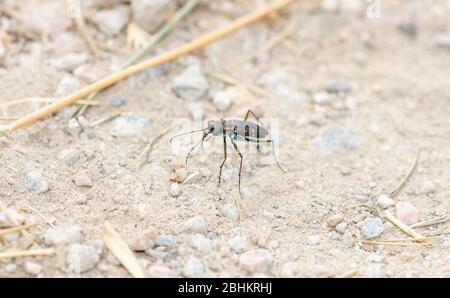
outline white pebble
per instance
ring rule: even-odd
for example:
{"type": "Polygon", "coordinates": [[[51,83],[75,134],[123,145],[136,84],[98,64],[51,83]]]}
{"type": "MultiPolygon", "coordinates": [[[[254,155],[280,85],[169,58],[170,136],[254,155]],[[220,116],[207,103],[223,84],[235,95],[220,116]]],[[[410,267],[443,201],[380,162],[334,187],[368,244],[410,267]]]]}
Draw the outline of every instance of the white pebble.
{"type": "Polygon", "coordinates": [[[236,222],[239,220],[239,213],[237,207],[232,203],[229,203],[225,204],[222,210],[222,211],[224,215],[225,216],[231,219],[236,222]]]}
{"type": "Polygon", "coordinates": [[[281,268],[280,273],[280,277],[288,277],[286,278],[292,277],[290,278],[294,277],[299,274],[300,270],[300,265],[296,262],[285,262],[281,268]]]}
{"type": "Polygon", "coordinates": [[[92,187],[93,183],[92,180],[85,171],[81,171],[77,173],[74,178],[75,185],[82,187],[92,187]]]}
{"type": "Polygon", "coordinates": [[[77,274],[85,272],[93,269],[100,260],[100,257],[97,248],[92,245],[74,243],[74,244],[69,245],[66,259],[68,267],[69,272],[77,274]]]}
{"type": "Polygon", "coordinates": [[[172,183],[170,187],[170,192],[172,197],[177,197],[181,195],[181,189],[178,183],[172,183]]]}
{"type": "Polygon", "coordinates": [[[187,232],[198,233],[205,233],[207,230],[207,223],[203,216],[195,216],[186,221],[183,225],[183,230],[187,232]]]}
{"type": "Polygon", "coordinates": [[[364,237],[368,239],[375,238],[382,234],[384,230],[384,227],[382,222],[381,219],[377,218],[366,218],[363,223],[363,226],[361,230],[364,237]]]}
{"type": "Polygon", "coordinates": [[[385,209],[394,205],[395,205],[395,201],[388,196],[389,195],[383,194],[377,198],[377,201],[378,205],[384,209],[385,209]]]}
{"type": "Polygon", "coordinates": [[[333,227],[334,227],[338,224],[343,220],[343,218],[340,214],[336,214],[334,215],[333,215],[327,219],[327,222],[328,226],[333,227]]]}
{"type": "Polygon", "coordinates": [[[209,90],[209,86],[207,81],[204,75],[202,70],[199,65],[191,65],[186,68],[181,74],[174,78],[172,84],[172,88],[176,95],[184,100],[189,101],[197,101],[205,97],[209,90]]]}
{"type": "Polygon", "coordinates": [[[308,245],[313,246],[315,246],[319,244],[320,242],[320,237],[317,235],[311,235],[307,237],[307,241],[308,245]]]}
{"type": "Polygon", "coordinates": [[[212,241],[201,234],[195,234],[190,237],[190,246],[204,253],[208,253],[211,251],[212,247],[212,241]]]}
{"type": "Polygon", "coordinates": [[[248,238],[249,237],[244,236],[236,235],[238,236],[233,237],[228,243],[232,250],[237,253],[242,253],[249,250],[251,246],[251,244],[248,238]]]}
{"type": "Polygon", "coordinates": [[[184,266],[182,271],[183,275],[184,276],[190,278],[198,278],[205,277],[206,273],[206,269],[204,263],[200,258],[194,257],[190,257],[189,259],[184,266]]]}
{"type": "Polygon", "coordinates": [[[424,180],[426,181],[422,181],[420,185],[420,192],[423,194],[429,194],[434,192],[436,188],[434,183],[433,182],[429,180],[424,180]]]}
{"type": "Polygon", "coordinates": [[[26,273],[33,275],[37,275],[41,273],[43,269],[43,268],[40,264],[30,261],[25,261],[24,265],[24,269],[26,273]]]}
{"type": "Polygon", "coordinates": [[[402,222],[407,225],[410,225],[418,222],[419,220],[419,212],[417,208],[415,206],[408,202],[402,201],[403,202],[398,202],[396,205],[396,210],[397,218],[402,222]]]}
{"type": "Polygon", "coordinates": [[[343,222],[340,223],[335,226],[335,230],[340,233],[343,234],[345,233],[347,227],[347,223],[343,222]]]}
{"type": "Polygon", "coordinates": [[[46,231],[46,232],[42,237],[44,243],[50,246],[55,246],[63,244],[69,244],[81,241],[82,237],[82,229],[78,226],[70,226],[68,227],[60,227],[52,228],[46,231]]]}
{"type": "Polygon", "coordinates": [[[264,249],[257,249],[255,250],[251,250],[244,253],[239,257],[239,264],[240,268],[247,272],[251,274],[264,273],[269,273],[272,268],[274,259],[272,255],[268,250],[264,249]]]}
{"type": "Polygon", "coordinates": [[[129,21],[130,13],[128,6],[120,5],[116,7],[111,9],[100,10],[96,12],[92,19],[100,30],[104,33],[110,36],[114,36],[120,33],[125,27],[129,21]]]}

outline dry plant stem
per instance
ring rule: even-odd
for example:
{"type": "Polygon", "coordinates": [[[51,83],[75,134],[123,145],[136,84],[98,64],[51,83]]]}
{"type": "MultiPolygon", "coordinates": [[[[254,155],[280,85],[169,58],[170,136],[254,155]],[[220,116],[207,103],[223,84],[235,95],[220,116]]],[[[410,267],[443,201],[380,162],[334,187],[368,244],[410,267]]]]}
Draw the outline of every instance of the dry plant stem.
{"type": "Polygon", "coordinates": [[[36,226],[38,224],[26,224],[21,226],[4,229],[0,230],[0,238],[8,234],[17,232],[28,229],[29,228],[36,226]]]}
{"type": "Polygon", "coordinates": [[[109,223],[105,221],[103,233],[103,238],[105,245],[117,258],[133,277],[140,278],[144,278],[145,276],[135,257],[133,253],[128,246],[120,236],[115,230],[109,223]]]}
{"type": "Polygon", "coordinates": [[[360,240],[361,244],[378,245],[385,245],[402,246],[415,246],[418,245],[414,243],[402,242],[390,242],[376,241],[360,240]]]}
{"type": "Polygon", "coordinates": [[[420,240],[420,238],[424,238],[425,237],[416,232],[391,214],[387,209],[385,212],[386,219],[387,219],[396,226],[407,234],[414,238],[418,239],[422,242],[424,240],[420,240]]]}
{"type": "MultiPolygon", "coordinates": [[[[56,101],[56,99],[55,98],[37,97],[29,97],[31,98],[27,98],[21,99],[8,101],[6,102],[0,103],[0,107],[8,107],[21,104],[30,103],[51,103],[56,101]]],[[[94,105],[98,105],[101,104],[97,101],[91,101],[81,100],[76,103],[77,104],[94,105]]]]}
{"type": "Polygon", "coordinates": [[[438,218],[421,222],[416,223],[408,226],[411,228],[416,228],[425,227],[438,224],[443,223],[450,221],[450,217],[446,216],[444,217],[438,218]]]}
{"type": "Polygon", "coordinates": [[[6,252],[0,253],[0,259],[13,258],[17,257],[36,256],[47,256],[52,255],[55,253],[55,249],[35,249],[33,250],[20,251],[16,251],[6,252]]]}
{"type": "MultiPolygon", "coordinates": [[[[167,23],[154,35],[151,38],[148,42],[142,49],[135,53],[132,57],[128,59],[122,67],[122,69],[130,66],[134,64],[145,55],[158,43],[167,36],[178,23],[196,7],[200,0],[190,0],[179,10],[171,20],[167,23]]],[[[82,115],[88,106],[84,105],[75,112],[74,116],[82,115]]],[[[94,99],[100,92],[95,92],[88,97],[88,101],[94,99]]]]}
{"type": "Polygon", "coordinates": [[[347,278],[355,276],[359,271],[358,269],[352,269],[347,272],[341,275],[337,276],[339,278],[347,278]]]}
{"type": "Polygon", "coordinates": [[[262,52],[266,52],[270,50],[278,44],[294,33],[296,28],[296,22],[292,21],[278,34],[271,38],[266,44],[265,43],[261,49],[262,52]]]}
{"type": "Polygon", "coordinates": [[[46,222],[50,227],[55,228],[55,227],[50,221],[50,220],[38,211],[29,205],[27,204],[25,204],[26,208],[27,208],[36,214],[46,222]]]}
{"type": "Polygon", "coordinates": [[[415,242],[426,241],[437,240],[441,238],[441,236],[431,236],[429,237],[415,238],[401,239],[397,239],[379,240],[374,241],[366,240],[362,240],[363,242],[368,243],[375,242],[380,243],[384,243],[403,242],[415,242]]]}
{"type": "Polygon", "coordinates": [[[151,150],[154,146],[158,140],[159,140],[173,128],[170,127],[164,130],[160,133],[153,137],[152,139],[145,148],[139,156],[138,161],[139,159],[139,167],[142,167],[145,162],[146,161],[151,150]]]}
{"type": "Polygon", "coordinates": [[[174,60],[180,57],[193,52],[244,27],[249,25],[259,20],[274,11],[281,9],[295,0],[278,0],[273,4],[244,16],[224,27],[203,36],[193,41],[183,45],[175,49],[152,58],[113,74],[70,95],[48,106],[38,110],[14,122],[7,126],[7,130],[10,132],[35,122],[36,121],[46,117],[92,93],[99,91],[143,70],[163,64],[174,60]]]}
{"type": "Polygon", "coordinates": [[[399,185],[390,192],[390,196],[393,197],[394,197],[398,194],[412,174],[416,168],[420,157],[420,149],[419,149],[416,156],[415,160],[412,166],[405,177],[402,180],[399,185]]]}
{"type": "Polygon", "coordinates": [[[16,120],[21,118],[18,116],[0,116],[0,120],[6,121],[9,120],[16,120]]]}
{"type": "Polygon", "coordinates": [[[123,112],[117,112],[110,115],[100,119],[94,122],[89,125],[91,127],[95,127],[113,119],[123,114],[123,112]]]}
{"type": "MultiPolygon", "coordinates": [[[[16,226],[19,226],[19,224],[14,217],[12,217],[8,211],[6,206],[4,205],[2,201],[0,201],[0,211],[3,211],[8,219],[16,226]]],[[[25,230],[21,230],[21,232],[24,236],[28,236],[29,235],[27,231],[25,230]]]]}

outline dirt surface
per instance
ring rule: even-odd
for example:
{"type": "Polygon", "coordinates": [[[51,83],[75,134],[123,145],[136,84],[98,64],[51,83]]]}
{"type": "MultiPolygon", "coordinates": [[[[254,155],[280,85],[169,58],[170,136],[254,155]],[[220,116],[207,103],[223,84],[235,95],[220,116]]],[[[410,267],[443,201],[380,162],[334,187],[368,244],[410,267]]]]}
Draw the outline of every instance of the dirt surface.
{"type": "MultiPolygon", "coordinates": [[[[0,137],[1,174],[0,179],[0,201],[25,221],[39,223],[25,234],[14,233],[0,240],[0,252],[54,247],[56,255],[0,259],[0,276],[72,276],[70,253],[81,257],[82,276],[119,277],[130,275],[101,243],[102,225],[108,220],[123,239],[144,238],[143,233],[154,227],[145,251],[135,253],[147,276],[261,276],[450,277],[449,222],[414,229],[424,236],[442,235],[429,246],[406,241],[392,245],[362,244],[368,218],[381,218],[383,231],[372,240],[405,239],[410,237],[384,218],[385,210],[377,201],[381,194],[389,194],[409,171],[420,148],[421,152],[417,167],[387,210],[399,218],[399,202],[409,202],[421,221],[448,216],[450,205],[450,45],[441,40],[450,34],[450,2],[444,1],[381,1],[379,16],[367,14],[368,5],[364,0],[359,6],[333,10],[309,1],[297,1],[276,17],[243,29],[182,60],[185,65],[174,63],[138,74],[102,92],[95,100],[99,102],[76,120],[70,118],[77,107],[69,107],[42,121],[0,137]],[[223,159],[221,138],[204,143],[205,148],[193,154],[187,167],[179,170],[191,146],[183,141],[184,152],[175,152],[169,143],[170,136],[191,129],[193,111],[201,111],[203,119],[242,118],[247,108],[257,109],[266,118],[277,121],[279,129],[278,157],[288,173],[282,173],[273,162],[269,152],[244,154],[242,210],[246,217],[236,221],[235,200],[239,198],[238,187],[239,158],[230,145],[221,188],[217,187],[219,166],[223,159]],[[209,93],[196,101],[180,98],[174,91],[174,80],[191,64],[200,66],[202,71],[224,73],[236,78],[244,86],[230,87],[207,76],[209,93]],[[45,239],[53,228],[29,207],[36,210],[58,229],[63,239],[74,226],[82,231],[71,240],[57,241],[45,239]],[[223,90],[239,94],[229,109],[220,112],[213,98],[223,90]],[[267,42],[291,24],[295,27],[291,34],[265,52],[267,42]],[[139,156],[150,140],[170,128],[154,145],[142,167],[139,156]],[[185,168],[188,177],[176,187],[170,179],[174,168],[181,177],[185,168]],[[87,253],[91,247],[99,248],[98,259],[85,260],[87,253]],[[122,115],[93,127],[91,123],[118,112],[122,115]],[[247,90],[251,84],[263,89],[266,97],[247,90]],[[162,235],[174,235],[177,243],[166,245],[167,237],[162,235]]],[[[76,29],[66,19],[47,26],[46,36],[27,37],[17,29],[21,22],[5,14],[0,14],[0,34],[9,32],[11,41],[0,64],[0,102],[30,97],[54,97],[62,79],[69,74],[81,87],[115,69],[133,52],[126,48],[126,30],[111,38],[89,21],[87,25],[95,40],[115,51],[101,49],[99,58],[93,55],[76,29]],[[88,56],[81,64],[89,70],[60,70],[53,60],[69,53],[88,56]]],[[[200,4],[151,54],[161,53],[222,25],[256,7],[243,1],[219,1],[215,4],[200,4]]],[[[20,116],[42,107],[44,103],[30,103],[2,108],[1,115],[20,116]]],[[[56,1],[29,1],[38,8],[33,19],[39,21],[39,11],[56,1]]],[[[101,8],[91,9],[90,19],[101,8]]],[[[23,26],[34,26],[29,19],[23,26]]]]}

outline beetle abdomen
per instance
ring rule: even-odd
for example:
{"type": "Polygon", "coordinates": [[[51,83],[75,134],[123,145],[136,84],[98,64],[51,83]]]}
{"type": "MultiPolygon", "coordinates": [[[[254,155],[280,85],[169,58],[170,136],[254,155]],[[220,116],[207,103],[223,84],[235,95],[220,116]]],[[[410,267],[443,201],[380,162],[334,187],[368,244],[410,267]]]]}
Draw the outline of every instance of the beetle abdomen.
{"type": "Polygon", "coordinates": [[[226,123],[226,131],[233,139],[237,140],[253,142],[257,142],[259,138],[260,139],[264,138],[268,135],[268,131],[264,128],[257,124],[251,122],[239,120],[227,120],[226,123]]]}

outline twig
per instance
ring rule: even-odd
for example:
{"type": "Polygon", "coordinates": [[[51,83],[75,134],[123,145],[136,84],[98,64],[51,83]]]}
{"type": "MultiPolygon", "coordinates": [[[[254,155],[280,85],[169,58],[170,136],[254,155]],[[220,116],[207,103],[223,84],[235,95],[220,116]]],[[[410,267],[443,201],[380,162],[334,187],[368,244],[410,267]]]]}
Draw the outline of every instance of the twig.
{"type": "Polygon", "coordinates": [[[9,120],[15,120],[20,119],[20,116],[4,116],[0,115],[0,120],[4,121],[9,120]]]}
{"type": "Polygon", "coordinates": [[[422,242],[423,241],[419,238],[423,238],[425,237],[416,232],[411,228],[392,215],[387,209],[385,212],[385,216],[387,220],[388,220],[395,225],[404,232],[414,238],[418,239],[422,242]]]}
{"type": "Polygon", "coordinates": [[[120,236],[110,224],[107,222],[104,224],[103,239],[106,246],[117,258],[121,263],[129,272],[132,276],[137,278],[141,278],[145,277],[145,276],[134,255],[126,243],[122,239],[120,236]]]}
{"type": "Polygon", "coordinates": [[[139,167],[142,167],[148,157],[148,155],[153,147],[156,143],[159,140],[173,128],[171,127],[169,127],[158,134],[152,138],[152,139],[141,153],[138,158],[139,162],[139,167]]]}
{"type": "MultiPolygon", "coordinates": [[[[7,208],[0,199],[0,211],[4,212],[4,213],[6,216],[10,221],[10,222],[16,226],[19,226],[19,224],[16,219],[12,216],[11,217],[10,213],[7,208]]],[[[28,236],[29,235],[27,231],[25,230],[21,230],[21,232],[24,236],[28,236]]]]}
{"type": "Polygon", "coordinates": [[[117,117],[123,114],[123,112],[117,112],[115,113],[114,113],[98,120],[96,121],[95,121],[89,125],[91,128],[100,125],[117,117]]]}
{"type": "MultiPolygon", "coordinates": [[[[53,98],[41,97],[29,97],[31,98],[26,98],[15,100],[8,101],[0,103],[0,107],[8,107],[21,104],[30,103],[30,102],[35,103],[51,103],[57,100],[58,99],[53,98]]],[[[97,105],[101,104],[97,101],[91,101],[81,100],[76,102],[76,104],[97,105]]]]}
{"type": "Polygon", "coordinates": [[[390,196],[393,197],[395,197],[400,191],[404,185],[410,177],[416,168],[419,160],[420,154],[420,149],[419,149],[416,156],[415,160],[412,166],[405,177],[402,180],[399,185],[390,192],[390,196]]]}
{"type": "Polygon", "coordinates": [[[16,227],[8,228],[0,230],[0,238],[8,234],[21,231],[35,226],[38,224],[28,224],[24,225],[16,227]]]}
{"type": "Polygon", "coordinates": [[[193,41],[183,45],[170,51],[144,61],[113,74],[93,84],[89,85],[78,91],[48,106],[31,113],[7,126],[7,130],[11,132],[19,128],[23,127],[48,116],[88,95],[108,87],[128,77],[146,69],[166,63],[197,50],[238,30],[255,22],[268,15],[272,12],[280,9],[296,0],[279,0],[270,5],[246,15],[234,21],[226,26],[203,36],[193,41]]]}
{"type": "Polygon", "coordinates": [[[341,278],[347,278],[355,276],[359,271],[358,269],[353,269],[349,270],[349,271],[338,276],[336,277],[341,278]]]}
{"type": "Polygon", "coordinates": [[[291,22],[282,30],[282,31],[273,37],[266,43],[262,46],[261,50],[262,52],[266,52],[273,48],[275,46],[294,33],[296,28],[296,24],[295,20],[291,22]]]}
{"type": "Polygon", "coordinates": [[[25,204],[26,207],[35,213],[47,223],[50,227],[55,228],[55,226],[51,223],[49,219],[38,211],[29,205],[27,204],[25,204]]]}
{"type": "MultiPolygon", "coordinates": [[[[174,27],[191,11],[197,6],[199,0],[189,0],[175,15],[172,19],[168,22],[154,35],[151,38],[148,42],[143,48],[138,51],[127,60],[122,67],[122,69],[126,68],[134,64],[145,55],[158,43],[167,36],[174,27]]],[[[84,113],[88,106],[83,105],[76,111],[74,115],[78,116],[84,113]]],[[[100,90],[94,93],[88,97],[88,101],[94,99],[100,92],[100,90]]]]}
{"type": "Polygon", "coordinates": [[[450,217],[449,216],[445,216],[445,217],[438,218],[425,221],[419,222],[408,226],[411,228],[417,228],[424,227],[437,224],[444,223],[450,221],[450,217]]]}
{"type": "Polygon", "coordinates": [[[11,258],[19,257],[34,256],[47,256],[51,255],[55,253],[55,249],[35,249],[33,250],[20,251],[16,251],[6,252],[0,253],[0,259],[11,258]]]}
{"type": "Polygon", "coordinates": [[[397,239],[379,240],[374,241],[366,240],[361,240],[362,242],[367,243],[386,243],[405,242],[417,242],[424,241],[435,240],[441,238],[441,236],[428,236],[430,237],[413,238],[401,239],[397,239]]]}
{"type": "Polygon", "coordinates": [[[417,245],[417,244],[405,242],[391,242],[375,241],[361,240],[360,242],[363,244],[380,245],[384,245],[409,246],[413,246],[417,245]]]}

